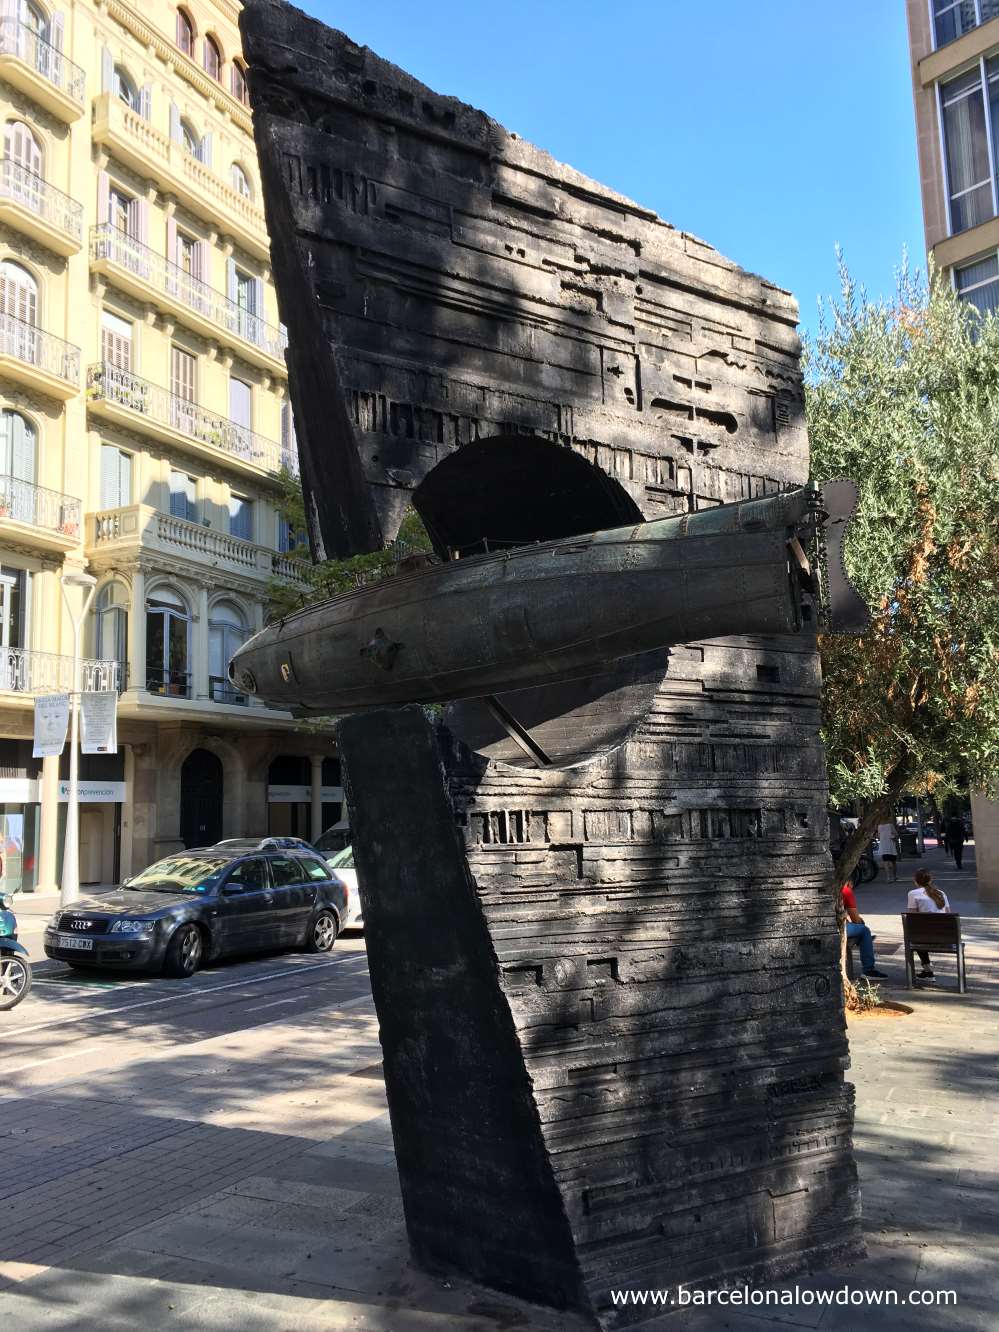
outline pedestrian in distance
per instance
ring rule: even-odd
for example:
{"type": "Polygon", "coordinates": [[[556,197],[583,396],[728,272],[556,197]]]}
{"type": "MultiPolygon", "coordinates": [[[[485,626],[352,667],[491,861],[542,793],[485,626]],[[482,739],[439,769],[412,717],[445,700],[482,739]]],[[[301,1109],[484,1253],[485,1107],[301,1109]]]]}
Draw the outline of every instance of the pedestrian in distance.
{"type": "Polygon", "coordinates": [[[893,883],[897,881],[897,863],[899,852],[899,843],[896,825],[893,821],[881,823],[878,828],[879,851],[881,856],[886,879],[893,883]]]}
{"type": "Polygon", "coordinates": [[[948,820],[946,827],[947,848],[954,857],[955,866],[960,871],[963,867],[963,849],[966,838],[965,828],[962,818],[955,816],[948,820]]]}
{"type": "MultiPolygon", "coordinates": [[[[913,876],[915,888],[908,893],[907,911],[934,914],[951,913],[951,908],[946,893],[934,884],[931,872],[926,869],[919,869],[913,876]]],[[[916,949],[923,970],[916,974],[922,979],[934,979],[934,973],[928,951],[916,949]]]]}
{"type": "Polygon", "coordinates": [[[852,883],[848,880],[841,889],[842,904],[848,918],[845,927],[848,940],[856,940],[864,976],[881,979],[886,978],[886,973],[877,969],[874,946],[874,937],[859,912],[852,883]]]}

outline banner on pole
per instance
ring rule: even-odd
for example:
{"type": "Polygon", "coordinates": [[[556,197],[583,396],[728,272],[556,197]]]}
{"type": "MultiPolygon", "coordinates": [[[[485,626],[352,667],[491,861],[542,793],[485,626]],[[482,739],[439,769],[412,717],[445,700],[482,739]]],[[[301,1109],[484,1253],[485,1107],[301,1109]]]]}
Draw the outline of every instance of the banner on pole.
{"type": "Polygon", "coordinates": [[[37,696],[34,701],[34,734],[33,757],[51,757],[61,755],[65,744],[68,726],[70,697],[68,694],[52,694],[37,696]]]}
{"type": "Polygon", "coordinates": [[[81,754],[117,754],[116,720],[118,696],[114,690],[99,691],[84,691],[81,695],[81,754]]]}

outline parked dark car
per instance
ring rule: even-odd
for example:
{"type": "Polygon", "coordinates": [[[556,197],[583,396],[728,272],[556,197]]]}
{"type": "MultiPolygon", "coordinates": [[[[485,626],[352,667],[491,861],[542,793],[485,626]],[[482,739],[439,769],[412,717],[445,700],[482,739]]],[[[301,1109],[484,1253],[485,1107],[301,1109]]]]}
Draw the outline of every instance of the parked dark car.
{"type": "Polygon", "coordinates": [[[310,851],[262,851],[234,856],[226,849],[207,848],[166,857],[110,892],[88,898],[56,913],[45,930],[45,955],[79,967],[107,967],[162,971],[178,978],[192,975],[202,963],[226,955],[284,947],[324,953],[332,949],[346,915],[347,888],[322,857],[310,851]]]}

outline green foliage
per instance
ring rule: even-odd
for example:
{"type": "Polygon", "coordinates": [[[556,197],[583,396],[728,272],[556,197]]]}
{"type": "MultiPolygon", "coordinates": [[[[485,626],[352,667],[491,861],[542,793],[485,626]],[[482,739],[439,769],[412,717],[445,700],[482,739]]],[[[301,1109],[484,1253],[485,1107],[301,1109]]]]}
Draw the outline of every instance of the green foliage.
{"type": "MultiPolygon", "coordinates": [[[[307,528],[303,495],[300,480],[285,468],[278,477],[282,489],[277,510],[304,543],[289,554],[296,564],[299,581],[276,577],[271,579],[268,588],[270,618],[278,618],[311,603],[340,594],[392,572],[399,551],[390,547],[381,551],[312,564],[306,540],[307,528]]],[[[409,509],[404,516],[397,539],[405,550],[412,553],[429,551],[433,548],[420,519],[414,510],[409,509]]]]}
{"type": "Polygon", "coordinates": [[[999,386],[999,319],[984,319],[956,297],[947,281],[914,279],[903,265],[893,302],[871,302],[841,266],[842,296],[826,310],[818,336],[806,350],[806,406],[815,478],[853,477],[861,489],[860,511],[848,534],[846,557],[849,574],[873,610],[873,627],[860,638],[821,637],[824,731],[834,803],[856,798],[880,807],[907,788],[944,794],[965,783],[996,792],[999,779],[999,386]]]}

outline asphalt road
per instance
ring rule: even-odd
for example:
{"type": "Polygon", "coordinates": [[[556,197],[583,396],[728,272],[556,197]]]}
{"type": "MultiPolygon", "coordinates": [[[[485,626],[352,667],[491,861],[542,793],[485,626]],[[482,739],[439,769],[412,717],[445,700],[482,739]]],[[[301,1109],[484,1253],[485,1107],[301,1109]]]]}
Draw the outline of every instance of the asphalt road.
{"type": "Polygon", "coordinates": [[[188,1054],[197,1043],[229,1034],[250,1031],[366,999],[369,994],[366,952],[361,934],[342,934],[330,955],[275,953],[213,964],[186,981],[123,973],[82,972],[43,957],[40,922],[23,918],[20,938],[30,949],[34,964],[34,986],[20,1006],[0,1015],[4,1078],[0,1100],[34,1089],[56,1086],[110,1069],[119,1072],[133,1061],[168,1059],[175,1050],[188,1054]]]}

